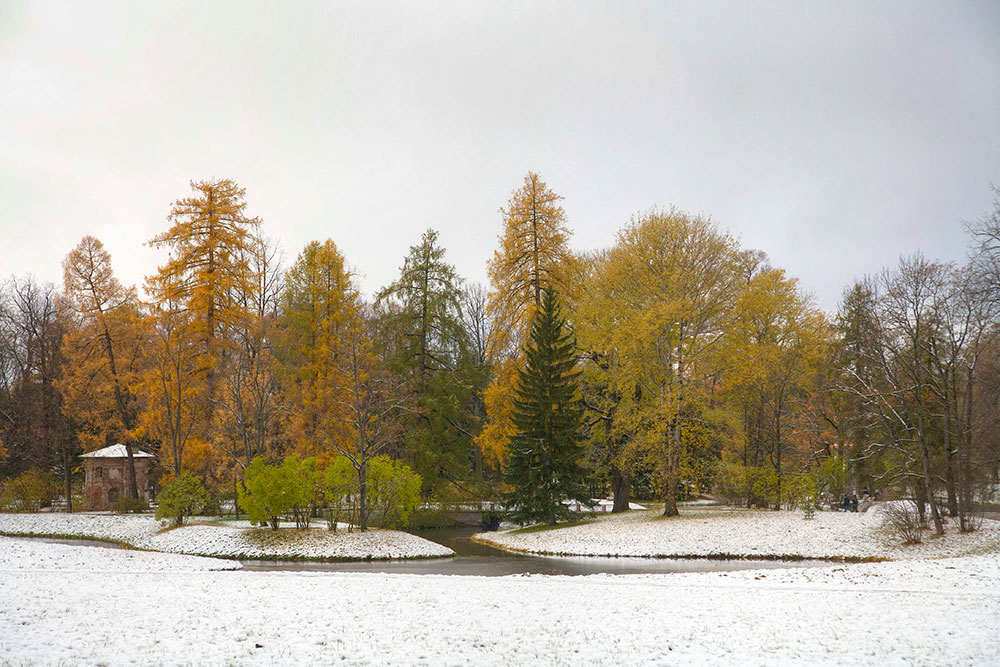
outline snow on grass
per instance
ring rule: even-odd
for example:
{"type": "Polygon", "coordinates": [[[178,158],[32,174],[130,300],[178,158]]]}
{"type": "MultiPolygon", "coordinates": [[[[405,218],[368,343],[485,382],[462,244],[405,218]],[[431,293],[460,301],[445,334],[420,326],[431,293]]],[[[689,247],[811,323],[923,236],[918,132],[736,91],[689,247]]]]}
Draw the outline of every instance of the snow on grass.
{"type": "Polygon", "coordinates": [[[18,571],[45,572],[188,572],[196,571],[241,569],[242,565],[236,562],[204,557],[134,551],[122,549],[92,548],[42,542],[33,540],[0,537],[0,574],[18,571]]]}
{"type": "Polygon", "coordinates": [[[956,522],[950,522],[944,538],[934,538],[926,534],[923,544],[905,546],[888,529],[880,512],[857,513],[817,512],[813,520],[804,520],[802,513],[730,509],[689,509],[677,517],[665,518],[655,513],[631,513],[598,517],[583,524],[554,529],[482,533],[475,536],[478,541],[511,550],[539,554],[585,556],[787,558],[814,558],[860,560],[946,557],[1000,549],[1000,522],[985,520],[978,532],[962,535],[957,532],[956,522]]]}
{"type": "MultiPolygon", "coordinates": [[[[887,665],[994,665],[1000,653],[1000,558],[995,554],[942,560],[843,565],[799,569],[668,575],[557,577],[538,576],[484,577],[328,573],[171,571],[159,564],[163,554],[132,553],[155,564],[143,569],[91,567],[104,552],[124,555],[128,552],[35,543],[29,557],[40,564],[0,569],[0,663],[266,665],[328,664],[419,665],[521,665],[679,664],[688,665],[804,664],[887,665]],[[46,557],[45,551],[76,553],[46,557]]],[[[17,540],[0,538],[0,564],[26,557],[17,540]]]]}
{"type": "Polygon", "coordinates": [[[11,535],[75,537],[110,541],[145,550],[216,557],[273,560],[296,559],[325,560],[372,560],[451,556],[454,552],[447,547],[401,531],[381,530],[348,533],[341,531],[313,530],[301,531],[286,527],[274,532],[268,528],[251,528],[219,524],[189,524],[167,530],[150,515],[133,515],[40,513],[36,514],[0,514],[0,533],[11,535]]]}

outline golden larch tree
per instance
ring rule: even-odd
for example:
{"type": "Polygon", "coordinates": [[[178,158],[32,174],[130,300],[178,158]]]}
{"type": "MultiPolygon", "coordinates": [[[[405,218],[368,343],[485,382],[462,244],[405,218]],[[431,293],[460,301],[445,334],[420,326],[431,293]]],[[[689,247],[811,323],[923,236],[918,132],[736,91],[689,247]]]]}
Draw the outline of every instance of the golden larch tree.
{"type": "Polygon", "coordinates": [[[571,235],[567,224],[565,211],[559,203],[562,199],[533,171],[525,176],[522,187],[514,191],[507,205],[500,209],[504,225],[499,247],[488,263],[489,289],[487,312],[495,327],[492,342],[491,357],[497,360],[493,379],[483,394],[488,420],[475,442],[489,461],[500,464],[504,459],[511,434],[512,398],[518,370],[523,364],[522,345],[545,288],[552,287],[564,300],[572,301],[575,291],[572,279],[575,260],[567,244],[571,235]]]}
{"type": "Polygon", "coordinates": [[[129,463],[126,493],[133,498],[138,497],[133,458],[133,446],[141,433],[139,392],[144,354],[143,323],[135,288],[123,286],[114,275],[110,255],[99,239],[86,235],[63,261],[64,277],[64,304],[70,325],[62,343],[67,363],[58,385],[64,397],[64,411],[80,425],[79,438],[85,452],[97,449],[116,439],[125,445],[129,463]]]}
{"type": "Polygon", "coordinates": [[[346,353],[345,347],[348,334],[361,326],[361,299],[343,256],[331,239],[321,243],[313,241],[305,247],[287,273],[281,316],[281,343],[282,377],[288,402],[295,408],[290,413],[289,433],[294,446],[299,452],[315,454],[330,450],[328,439],[348,440],[348,436],[339,434],[343,431],[341,383],[337,376],[338,365],[346,353]]]}
{"type": "Polygon", "coordinates": [[[252,290],[253,278],[249,262],[260,220],[246,217],[245,189],[227,179],[190,183],[196,195],[173,202],[168,218],[172,224],[168,230],[154,237],[148,244],[156,248],[166,248],[171,252],[168,261],[153,275],[148,277],[146,286],[154,304],[172,303],[189,314],[185,326],[198,351],[200,381],[206,383],[203,397],[207,402],[198,409],[207,426],[212,420],[212,404],[215,399],[218,368],[231,343],[230,330],[246,317],[246,306],[238,294],[252,290]]]}

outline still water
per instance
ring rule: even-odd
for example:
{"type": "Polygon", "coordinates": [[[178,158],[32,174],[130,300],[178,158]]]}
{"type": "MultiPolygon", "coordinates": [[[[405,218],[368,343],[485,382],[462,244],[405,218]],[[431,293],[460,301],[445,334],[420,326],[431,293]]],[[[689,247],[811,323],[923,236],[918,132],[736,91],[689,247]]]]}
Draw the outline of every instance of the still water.
{"type": "Polygon", "coordinates": [[[521,574],[571,575],[607,574],[661,574],[666,573],[784,568],[812,566],[824,563],[820,561],[760,561],[738,560],[567,557],[545,557],[514,554],[473,542],[469,538],[479,530],[470,527],[412,531],[417,535],[449,547],[457,554],[453,557],[445,558],[389,561],[333,562],[242,561],[245,570],[253,570],[357,572],[411,574],[498,576],[521,574]]]}

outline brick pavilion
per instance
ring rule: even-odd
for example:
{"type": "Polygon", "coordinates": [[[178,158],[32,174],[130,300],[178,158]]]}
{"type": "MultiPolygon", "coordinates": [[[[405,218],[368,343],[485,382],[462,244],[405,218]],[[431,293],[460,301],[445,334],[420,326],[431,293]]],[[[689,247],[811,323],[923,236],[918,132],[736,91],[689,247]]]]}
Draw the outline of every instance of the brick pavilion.
{"type": "MultiPolygon", "coordinates": [[[[124,444],[116,444],[83,455],[85,471],[84,493],[87,508],[91,510],[111,510],[119,498],[127,497],[128,471],[128,457],[124,444]]],[[[155,457],[148,453],[133,448],[133,458],[135,465],[136,483],[140,499],[150,502],[155,496],[155,481],[150,474],[155,457]]]]}

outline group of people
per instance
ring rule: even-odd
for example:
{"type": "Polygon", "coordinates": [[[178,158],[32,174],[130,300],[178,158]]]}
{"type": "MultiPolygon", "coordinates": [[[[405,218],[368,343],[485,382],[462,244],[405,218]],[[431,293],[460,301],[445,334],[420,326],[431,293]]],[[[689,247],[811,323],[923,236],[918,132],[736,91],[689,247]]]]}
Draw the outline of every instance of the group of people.
{"type": "MultiPolygon", "coordinates": [[[[842,511],[858,512],[859,504],[859,499],[857,493],[849,495],[844,495],[841,503],[842,511]]],[[[865,499],[879,500],[882,494],[882,488],[876,489],[873,495],[867,487],[862,490],[862,498],[865,499]]]]}
{"type": "Polygon", "coordinates": [[[853,494],[849,496],[847,495],[843,496],[842,505],[842,510],[845,512],[851,511],[852,512],[858,512],[859,500],[857,494],[853,494]]]}

